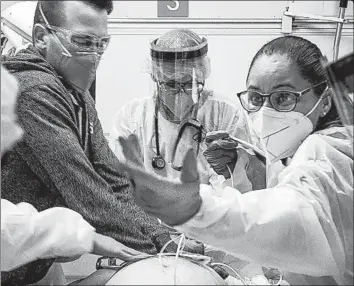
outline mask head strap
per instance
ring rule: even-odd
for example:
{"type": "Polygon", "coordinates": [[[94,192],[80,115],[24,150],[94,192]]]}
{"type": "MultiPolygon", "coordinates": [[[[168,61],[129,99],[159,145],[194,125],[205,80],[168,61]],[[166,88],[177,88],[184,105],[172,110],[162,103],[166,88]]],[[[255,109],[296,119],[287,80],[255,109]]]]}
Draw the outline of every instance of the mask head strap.
{"type": "Polygon", "coordinates": [[[162,61],[168,61],[185,60],[189,60],[201,57],[207,54],[208,50],[208,46],[207,39],[203,37],[202,43],[198,45],[193,47],[183,48],[163,48],[156,45],[158,39],[154,40],[151,44],[150,54],[153,60],[162,61]]]}
{"type": "MultiPolygon", "coordinates": [[[[63,50],[63,55],[68,57],[72,57],[72,54],[67,50],[58,37],[54,32],[52,32],[53,30],[43,11],[42,6],[42,5],[39,1],[38,7],[39,5],[39,10],[44,22],[45,22],[45,26],[49,29],[56,39],[59,44],[63,50]]],[[[39,25],[41,24],[37,24],[35,25],[39,25]]]]}

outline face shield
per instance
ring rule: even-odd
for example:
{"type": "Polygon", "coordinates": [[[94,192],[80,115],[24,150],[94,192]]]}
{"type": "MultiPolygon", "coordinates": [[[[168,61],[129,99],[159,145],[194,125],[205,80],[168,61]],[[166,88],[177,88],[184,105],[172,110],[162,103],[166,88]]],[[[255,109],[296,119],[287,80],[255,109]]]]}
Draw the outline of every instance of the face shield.
{"type": "Polygon", "coordinates": [[[203,38],[201,43],[196,46],[185,48],[173,48],[159,47],[156,40],[151,43],[151,66],[150,71],[154,86],[155,112],[156,156],[153,160],[153,167],[157,169],[162,169],[165,165],[159,149],[159,144],[160,134],[158,134],[159,116],[174,124],[172,126],[178,130],[174,145],[171,148],[171,167],[176,170],[181,171],[182,161],[188,149],[193,149],[198,155],[199,147],[203,137],[203,126],[197,119],[198,111],[202,103],[201,96],[204,89],[205,79],[209,76],[210,70],[209,60],[207,56],[208,47],[206,38],[203,38]],[[161,162],[161,164],[156,164],[156,162],[161,162]]]}
{"type": "Polygon", "coordinates": [[[199,100],[205,84],[205,79],[209,76],[210,70],[207,54],[208,48],[207,41],[204,37],[202,43],[194,47],[174,49],[166,48],[162,48],[156,45],[157,39],[151,43],[151,76],[155,84],[155,89],[156,103],[158,107],[158,111],[170,122],[178,123],[189,118],[196,118],[199,100]]]}
{"type": "Polygon", "coordinates": [[[353,53],[342,58],[335,62],[328,64],[323,64],[327,72],[328,80],[334,92],[334,102],[342,122],[345,127],[348,134],[353,139],[354,113],[354,101],[353,97],[354,87],[354,53],[353,53]]]}

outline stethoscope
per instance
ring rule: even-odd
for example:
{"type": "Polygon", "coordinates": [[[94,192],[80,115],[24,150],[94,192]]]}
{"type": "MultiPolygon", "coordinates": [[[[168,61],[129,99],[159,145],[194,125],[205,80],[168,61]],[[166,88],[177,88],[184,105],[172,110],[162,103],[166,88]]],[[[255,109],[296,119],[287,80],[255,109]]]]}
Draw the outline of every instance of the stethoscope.
{"type": "Polygon", "coordinates": [[[164,159],[161,155],[160,150],[159,140],[158,125],[158,106],[159,102],[158,96],[156,97],[155,110],[154,126],[155,136],[156,154],[157,155],[152,158],[152,164],[153,168],[157,170],[161,170],[165,168],[166,164],[165,160],[164,159]]]}
{"type": "MultiPolygon", "coordinates": [[[[160,149],[159,139],[158,126],[158,107],[160,103],[159,98],[159,96],[156,96],[155,109],[154,128],[155,136],[156,154],[157,155],[152,158],[152,167],[157,170],[161,170],[165,168],[166,164],[166,163],[165,159],[161,156],[160,149]]],[[[193,108],[193,112],[192,116],[195,120],[196,119],[198,110],[198,108],[193,108]]],[[[199,103],[199,98],[203,88],[199,88],[198,93],[199,93],[198,97],[198,101],[199,103]]],[[[177,138],[177,142],[175,143],[178,143],[180,138],[177,138]]],[[[204,87],[204,83],[203,82],[202,87],[204,87]]]]}

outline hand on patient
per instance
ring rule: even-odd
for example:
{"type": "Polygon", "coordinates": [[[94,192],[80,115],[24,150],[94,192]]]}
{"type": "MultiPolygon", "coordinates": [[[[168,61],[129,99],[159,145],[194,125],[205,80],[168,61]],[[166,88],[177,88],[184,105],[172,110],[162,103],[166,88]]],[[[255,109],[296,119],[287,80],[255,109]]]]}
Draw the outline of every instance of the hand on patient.
{"type": "MultiPolygon", "coordinates": [[[[140,252],[126,246],[110,237],[96,233],[94,233],[93,238],[93,248],[90,252],[91,254],[108,257],[114,257],[126,262],[137,261],[142,256],[146,254],[140,252]]],[[[63,263],[75,261],[81,257],[81,255],[77,256],[69,257],[56,258],[56,262],[63,263]]]]}
{"type": "Polygon", "coordinates": [[[238,143],[234,141],[229,139],[229,133],[225,131],[211,131],[206,136],[205,141],[208,147],[203,153],[205,157],[208,162],[212,167],[217,174],[222,175],[227,179],[231,177],[230,170],[233,173],[237,160],[237,152],[236,148],[238,145],[238,143]],[[228,170],[227,166],[231,169],[228,170]]]}
{"type": "Polygon", "coordinates": [[[124,261],[133,261],[138,260],[140,255],[146,255],[143,253],[128,247],[110,237],[95,233],[94,240],[94,244],[93,249],[91,253],[97,255],[109,257],[114,257],[124,261]]]}
{"type": "Polygon", "coordinates": [[[164,178],[156,174],[145,171],[143,166],[138,161],[131,146],[135,146],[137,139],[135,135],[130,135],[127,139],[119,138],[123,153],[125,157],[125,163],[120,163],[117,167],[128,173],[132,183],[134,196],[136,203],[142,207],[147,213],[161,219],[162,221],[171,226],[182,224],[192,218],[198,211],[202,202],[199,192],[200,181],[197,166],[196,158],[192,150],[188,151],[183,163],[180,179],[172,179],[164,178]]]}

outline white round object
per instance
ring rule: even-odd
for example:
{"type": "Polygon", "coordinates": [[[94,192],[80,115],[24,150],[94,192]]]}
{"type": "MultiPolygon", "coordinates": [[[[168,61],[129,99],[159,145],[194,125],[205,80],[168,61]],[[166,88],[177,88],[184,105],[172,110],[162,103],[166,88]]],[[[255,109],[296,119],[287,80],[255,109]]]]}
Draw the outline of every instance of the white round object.
{"type": "Polygon", "coordinates": [[[164,257],[162,259],[162,264],[160,264],[159,257],[152,257],[139,261],[127,266],[118,272],[110,279],[106,285],[226,285],[225,281],[211,268],[202,264],[195,263],[185,258],[178,258],[176,263],[176,258],[172,256],[164,257]],[[176,280],[175,277],[175,268],[176,270],[176,280]]]}

